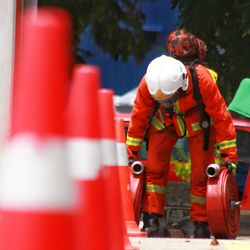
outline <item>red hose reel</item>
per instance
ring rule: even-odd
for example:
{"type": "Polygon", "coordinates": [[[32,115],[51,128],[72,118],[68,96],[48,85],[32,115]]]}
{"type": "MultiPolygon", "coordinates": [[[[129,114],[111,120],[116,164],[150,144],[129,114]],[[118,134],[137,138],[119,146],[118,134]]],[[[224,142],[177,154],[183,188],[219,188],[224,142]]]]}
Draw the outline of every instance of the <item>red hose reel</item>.
{"type": "Polygon", "coordinates": [[[218,166],[217,164],[210,164],[207,169],[208,178],[207,193],[207,206],[208,222],[210,229],[215,238],[230,239],[235,239],[239,233],[240,217],[240,205],[238,189],[235,176],[229,172],[227,168],[218,166]]]}

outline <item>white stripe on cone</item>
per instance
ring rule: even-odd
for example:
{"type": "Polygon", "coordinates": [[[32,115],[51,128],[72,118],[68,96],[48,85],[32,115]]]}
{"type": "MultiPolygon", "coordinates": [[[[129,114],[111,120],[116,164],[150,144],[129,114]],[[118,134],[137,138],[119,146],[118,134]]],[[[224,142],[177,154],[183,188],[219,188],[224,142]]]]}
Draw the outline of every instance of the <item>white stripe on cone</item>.
{"type": "Polygon", "coordinates": [[[69,165],[71,169],[71,175],[73,179],[77,180],[94,180],[100,175],[101,163],[101,148],[99,140],[94,140],[83,138],[69,138],[66,142],[69,165]]]}
{"type": "Polygon", "coordinates": [[[0,201],[1,207],[19,209],[33,209],[31,210],[56,209],[62,210],[72,208],[73,200],[72,184],[69,178],[69,172],[66,166],[64,150],[63,144],[61,140],[56,138],[44,141],[38,140],[33,134],[25,134],[14,137],[8,145],[3,159],[0,178],[0,201]]]}
{"type": "Polygon", "coordinates": [[[38,140],[35,136],[23,134],[13,137],[6,151],[2,164],[0,186],[0,214],[2,215],[0,227],[0,249],[11,250],[9,249],[26,250],[52,250],[56,249],[65,250],[71,250],[73,246],[73,197],[71,181],[65,163],[63,144],[60,139],[52,138],[44,140],[38,140]]]}
{"type": "Polygon", "coordinates": [[[114,140],[104,139],[101,140],[102,156],[102,162],[103,166],[106,166],[117,167],[117,163],[116,148],[116,144],[114,140]]]}
{"type": "Polygon", "coordinates": [[[128,167],[128,161],[127,148],[125,143],[123,143],[117,142],[116,147],[117,145],[117,157],[118,165],[119,167],[124,166],[128,167]]]}
{"type": "Polygon", "coordinates": [[[66,167],[64,149],[62,142],[57,138],[44,141],[40,141],[31,134],[25,134],[12,139],[7,148],[2,164],[0,179],[0,200],[2,208],[7,207],[17,209],[52,209],[67,209],[72,208],[73,194],[72,186],[69,177],[68,169],[66,167]]]}

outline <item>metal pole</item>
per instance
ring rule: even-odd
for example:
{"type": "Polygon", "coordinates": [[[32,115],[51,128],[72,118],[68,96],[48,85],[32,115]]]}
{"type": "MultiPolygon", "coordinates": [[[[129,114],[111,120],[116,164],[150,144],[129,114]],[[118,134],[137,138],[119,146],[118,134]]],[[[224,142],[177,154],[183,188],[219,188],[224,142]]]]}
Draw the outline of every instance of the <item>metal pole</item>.
{"type": "MultiPolygon", "coordinates": [[[[0,39],[0,157],[4,149],[4,146],[6,139],[9,134],[10,130],[10,119],[11,117],[10,112],[10,108],[12,92],[13,73],[14,67],[15,36],[16,32],[16,11],[20,11],[19,15],[22,15],[21,10],[22,6],[30,6],[34,7],[34,15],[36,15],[36,11],[38,3],[38,0],[0,0],[0,28],[1,32],[0,39]],[[15,9],[18,5],[20,9],[15,9]]],[[[18,31],[21,32],[21,30],[18,31]]]]}
{"type": "Polygon", "coordinates": [[[16,0],[2,0],[0,3],[0,28],[1,32],[0,39],[0,154],[2,154],[6,138],[9,132],[10,108],[10,102],[12,86],[13,64],[15,29],[16,4],[16,0]]]}

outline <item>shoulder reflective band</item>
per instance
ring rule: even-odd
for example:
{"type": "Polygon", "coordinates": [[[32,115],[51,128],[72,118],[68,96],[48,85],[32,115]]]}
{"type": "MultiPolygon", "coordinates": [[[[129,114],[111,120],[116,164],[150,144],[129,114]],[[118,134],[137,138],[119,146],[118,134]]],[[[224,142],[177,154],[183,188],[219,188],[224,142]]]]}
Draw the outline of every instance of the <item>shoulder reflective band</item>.
{"type": "Polygon", "coordinates": [[[218,75],[216,72],[210,69],[208,69],[209,72],[213,79],[215,83],[217,83],[218,75]]]}

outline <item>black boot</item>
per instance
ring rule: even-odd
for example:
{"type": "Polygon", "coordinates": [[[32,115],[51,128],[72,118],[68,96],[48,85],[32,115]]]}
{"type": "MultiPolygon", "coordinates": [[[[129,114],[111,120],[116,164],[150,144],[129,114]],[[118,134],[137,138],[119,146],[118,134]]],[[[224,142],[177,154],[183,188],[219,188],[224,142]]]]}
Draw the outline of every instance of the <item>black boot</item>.
{"type": "Polygon", "coordinates": [[[210,232],[208,228],[208,223],[206,222],[200,222],[196,221],[195,223],[194,221],[194,226],[193,237],[196,238],[210,238],[210,232]]]}
{"type": "Polygon", "coordinates": [[[150,213],[144,213],[143,216],[143,226],[142,231],[143,231],[147,232],[147,236],[150,237],[158,237],[159,228],[159,224],[158,220],[159,216],[158,214],[150,213]]]}
{"type": "Polygon", "coordinates": [[[158,219],[162,216],[161,215],[152,213],[144,213],[143,216],[143,226],[142,231],[148,232],[147,233],[147,237],[170,237],[170,234],[167,228],[163,228],[161,227],[158,219]]]}

